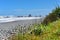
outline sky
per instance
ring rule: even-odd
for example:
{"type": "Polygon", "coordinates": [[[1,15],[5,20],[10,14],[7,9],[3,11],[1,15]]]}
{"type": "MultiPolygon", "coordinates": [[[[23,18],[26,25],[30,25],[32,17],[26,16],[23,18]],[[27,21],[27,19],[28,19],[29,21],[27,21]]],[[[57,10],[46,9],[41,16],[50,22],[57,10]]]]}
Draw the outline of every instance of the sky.
{"type": "Polygon", "coordinates": [[[30,14],[33,16],[38,16],[42,15],[43,16],[47,15],[55,8],[59,5],[60,7],[60,0],[0,0],[0,16],[6,16],[10,15],[19,16],[26,16],[30,14]]]}

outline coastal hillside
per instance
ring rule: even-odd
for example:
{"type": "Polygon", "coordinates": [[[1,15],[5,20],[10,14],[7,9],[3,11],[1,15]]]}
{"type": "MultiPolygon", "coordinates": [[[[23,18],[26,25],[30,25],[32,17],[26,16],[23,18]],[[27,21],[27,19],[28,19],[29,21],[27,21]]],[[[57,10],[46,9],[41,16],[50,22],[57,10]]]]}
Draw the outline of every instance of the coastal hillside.
{"type": "Polygon", "coordinates": [[[34,25],[35,27],[35,29],[31,31],[26,33],[23,35],[22,36],[19,32],[17,36],[17,34],[15,35],[11,35],[13,36],[9,37],[9,40],[60,40],[60,19],[58,20],[48,24],[49,25],[45,26],[41,24],[42,25],[34,25]]]}

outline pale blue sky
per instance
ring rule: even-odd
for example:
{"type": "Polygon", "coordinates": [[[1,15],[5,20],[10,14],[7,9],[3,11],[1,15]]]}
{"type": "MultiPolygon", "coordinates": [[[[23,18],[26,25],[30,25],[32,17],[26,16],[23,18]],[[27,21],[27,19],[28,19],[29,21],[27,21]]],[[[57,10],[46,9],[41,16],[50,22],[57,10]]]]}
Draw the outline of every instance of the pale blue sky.
{"type": "Polygon", "coordinates": [[[18,15],[25,16],[29,14],[34,15],[32,16],[36,16],[37,14],[37,16],[41,15],[44,16],[48,14],[48,13],[52,11],[52,8],[53,10],[56,6],[60,5],[60,0],[0,0],[0,16],[13,15],[18,15]]]}

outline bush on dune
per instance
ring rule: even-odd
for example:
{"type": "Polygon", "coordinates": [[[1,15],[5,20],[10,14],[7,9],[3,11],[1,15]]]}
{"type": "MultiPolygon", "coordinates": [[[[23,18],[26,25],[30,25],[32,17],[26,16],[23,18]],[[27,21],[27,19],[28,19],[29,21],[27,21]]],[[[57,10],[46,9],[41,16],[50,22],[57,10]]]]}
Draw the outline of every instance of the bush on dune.
{"type": "Polygon", "coordinates": [[[52,11],[52,12],[48,14],[50,15],[47,15],[42,23],[45,25],[46,25],[51,22],[58,20],[59,17],[60,19],[60,7],[59,6],[57,7],[53,10],[52,11]]]}
{"type": "Polygon", "coordinates": [[[50,23],[47,26],[45,26],[41,24],[41,25],[38,26],[38,25],[35,28],[36,29],[35,31],[32,30],[32,34],[29,33],[28,32],[22,36],[19,33],[20,36],[15,36],[16,38],[18,37],[18,39],[17,40],[60,40],[60,19],[56,21],[54,21],[54,22],[50,23]],[[37,36],[36,34],[38,34],[37,36]],[[38,30],[36,31],[36,30],[38,30]],[[42,31],[42,32],[41,32],[42,31]],[[36,33],[37,32],[37,33],[36,33]]]}

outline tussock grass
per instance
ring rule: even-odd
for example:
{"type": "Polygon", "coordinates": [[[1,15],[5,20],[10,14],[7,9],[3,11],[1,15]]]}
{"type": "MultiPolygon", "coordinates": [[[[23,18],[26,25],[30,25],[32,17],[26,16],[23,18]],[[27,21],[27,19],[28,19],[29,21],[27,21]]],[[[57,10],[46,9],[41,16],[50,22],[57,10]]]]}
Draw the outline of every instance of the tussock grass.
{"type": "MultiPolygon", "coordinates": [[[[34,28],[37,30],[41,29],[42,31],[39,35],[35,35],[34,32],[34,30],[30,31],[33,33],[28,33],[28,32],[22,36],[20,35],[22,34],[18,34],[21,36],[16,36],[14,37],[12,35],[12,38],[16,38],[17,39],[12,39],[15,40],[60,40],[60,19],[56,21],[48,24],[47,26],[41,25],[43,24],[37,25],[36,24],[34,28]],[[18,37],[18,39],[17,38],[18,37]]],[[[38,30],[37,32],[39,32],[38,30]]]]}

